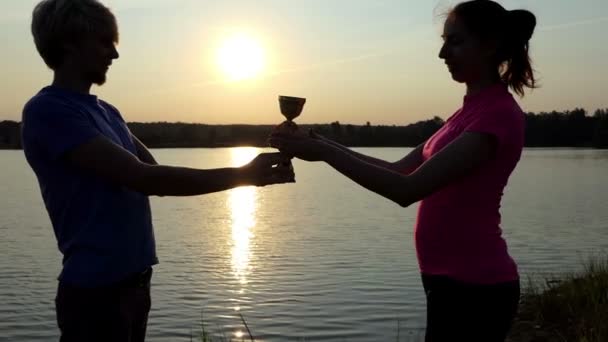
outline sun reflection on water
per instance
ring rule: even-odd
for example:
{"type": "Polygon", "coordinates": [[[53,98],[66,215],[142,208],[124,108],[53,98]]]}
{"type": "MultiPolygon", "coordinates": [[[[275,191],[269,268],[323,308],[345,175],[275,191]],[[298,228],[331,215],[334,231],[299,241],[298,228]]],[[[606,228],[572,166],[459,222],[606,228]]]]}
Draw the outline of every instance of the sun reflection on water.
{"type": "MultiPolygon", "coordinates": [[[[229,194],[229,205],[231,213],[232,243],[232,260],[231,258],[233,272],[239,283],[243,286],[247,284],[247,278],[252,268],[250,264],[251,256],[251,241],[254,237],[252,230],[255,226],[256,222],[255,220],[257,191],[255,187],[239,187],[241,188],[232,189],[229,194]]],[[[234,166],[240,166],[248,162],[258,154],[257,148],[236,148],[231,150],[232,162],[234,166]]],[[[242,287],[240,293],[245,292],[242,287]]]]}

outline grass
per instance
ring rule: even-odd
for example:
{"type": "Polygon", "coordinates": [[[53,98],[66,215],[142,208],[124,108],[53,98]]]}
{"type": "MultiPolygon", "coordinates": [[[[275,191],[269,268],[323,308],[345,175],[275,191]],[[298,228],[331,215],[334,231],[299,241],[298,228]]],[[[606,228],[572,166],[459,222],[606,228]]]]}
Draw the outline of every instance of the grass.
{"type": "Polygon", "coordinates": [[[585,263],[583,272],[545,279],[544,284],[536,284],[529,280],[527,288],[523,291],[519,313],[512,328],[509,341],[516,342],[608,342],[608,255],[598,257],[592,257],[585,263]]]}
{"type": "Polygon", "coordinates": [[[225,330],[220,327],[218,330],[222,333],[218,336],[214,336],[206,327],[204,319],[203,313],[201,313],[201,317],[200,330],[195,341],[191,333],[190,342],[236,342],[255,341],[250,329],[243,316],[240,312],[239,316],[248,334],[247,338],[244,336],[239,339],[228,338],[225,334],[225,330]]]}

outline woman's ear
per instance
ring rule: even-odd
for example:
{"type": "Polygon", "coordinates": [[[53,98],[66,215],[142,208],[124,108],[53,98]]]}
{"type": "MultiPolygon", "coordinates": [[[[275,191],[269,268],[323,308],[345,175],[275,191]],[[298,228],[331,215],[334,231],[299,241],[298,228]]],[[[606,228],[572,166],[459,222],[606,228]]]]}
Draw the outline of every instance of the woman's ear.
{"type": "Polygon", "coordinates": [[[63,43],[62,45],[62,49],[65,55],[70,54],[75,54],[78,52],[78,48],[76,44],[72,42],[68,42],[70,43],[63,43]]]}
{"type": "Polygon", "coordinates": [[[481,44],[483,56],[490,59],[497,55],[499,50],[499,44],[497,40],[488,40],[481,44]]]}

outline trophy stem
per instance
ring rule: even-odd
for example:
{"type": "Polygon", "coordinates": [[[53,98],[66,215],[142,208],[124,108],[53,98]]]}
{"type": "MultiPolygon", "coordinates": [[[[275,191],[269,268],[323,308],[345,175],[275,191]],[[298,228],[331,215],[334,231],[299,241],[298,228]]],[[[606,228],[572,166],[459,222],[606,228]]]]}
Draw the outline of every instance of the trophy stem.
{"type": "MultiPolygon", "coordinates": [[[[297,127],[293,120],[298,117],[301,113],[306,102],[306,98],[295,97],[287,96],[279,96],[279,100],[280,108],[282,114],[286,119],[288,126],[292,126],[297,127]]],[[[293,168],[291,161],[292,156],[285,156],[290,158],[289,160],[281,162],[281,167],[286,167],[293,168]]]]}

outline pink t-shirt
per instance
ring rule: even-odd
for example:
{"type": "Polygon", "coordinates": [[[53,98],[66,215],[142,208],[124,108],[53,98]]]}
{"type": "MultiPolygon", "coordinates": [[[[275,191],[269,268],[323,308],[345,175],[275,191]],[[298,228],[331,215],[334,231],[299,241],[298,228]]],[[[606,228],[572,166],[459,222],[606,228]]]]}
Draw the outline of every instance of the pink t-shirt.
{"type": "Polygon", "coordinates": [[[519,160],[523,149],[525,118],[524,114],[504,84],[498,84],[487,88],[472,96],[465,96],[463,107],[451,116],[442,127],[425,144],[422,155],[425,162],[464,132],[481,132],[493,135],[497,140],[497,148],[495,157],[468,176],[452,183],[422,200],[419,207],[415,231],[416,250],[422,274],[437,275],[445,275],[461,281],[479,284],[489,284],[517,280],[518,276],[517,266],[508,252],[506,243],[502,236],[500,209],[501,198],[509,177],[519,160]]]}

